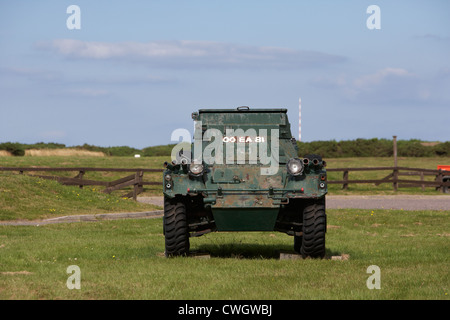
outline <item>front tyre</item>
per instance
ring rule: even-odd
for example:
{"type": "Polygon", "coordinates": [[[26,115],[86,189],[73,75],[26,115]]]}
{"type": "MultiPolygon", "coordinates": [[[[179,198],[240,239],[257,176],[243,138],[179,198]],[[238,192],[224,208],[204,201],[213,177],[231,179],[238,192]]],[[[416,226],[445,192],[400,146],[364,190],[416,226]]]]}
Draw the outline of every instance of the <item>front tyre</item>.
{"type": "Polygon", "coordinates": [[[164,215],[163,224],[165,239],[165,253],[166,257],[187,255],[189,251],[189,237],[185,203],[178,198],[171,199],[164,197],[164,215]]]}
{"type": "Polygon", "coordinates": [[[326,221],[325,205],[323,201],[306,206],[303,212],[303,235],[301,243],[300,252],[303,258],[323,258],[325,255],[325,243],[326,221]]]}

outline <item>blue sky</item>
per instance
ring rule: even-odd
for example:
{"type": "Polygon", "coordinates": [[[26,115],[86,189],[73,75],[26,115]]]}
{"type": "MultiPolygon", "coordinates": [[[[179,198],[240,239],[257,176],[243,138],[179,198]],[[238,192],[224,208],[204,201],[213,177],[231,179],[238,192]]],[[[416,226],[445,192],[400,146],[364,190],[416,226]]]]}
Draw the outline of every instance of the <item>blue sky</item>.
{"type": "Polygon", "coordinates": [[[233,108],[244,105],[256,108],[287,108],[294,135],[298,136],[298,98],[302,98],[302,141],[362,138],[388,138],[450,141],[450,1],[270,1],[266,0],[226,1],[12,1],[0,0],[0,142],[11,141],[30,143],[43,141],[77,145],[85,143],[102,146],[117,146],[126,145],[139,148],[170,143],[171,132],[178,128],[192,129],[191,113],[201,108],[233,108]],[[81,29],[68,30],[66,22],[70,15],[65,12],[71,4],[80,6],[81,29]],[[370,5],[379,5],[381,29],[369,30],[365,21],[371,16],[366,11],[370,5]]]}

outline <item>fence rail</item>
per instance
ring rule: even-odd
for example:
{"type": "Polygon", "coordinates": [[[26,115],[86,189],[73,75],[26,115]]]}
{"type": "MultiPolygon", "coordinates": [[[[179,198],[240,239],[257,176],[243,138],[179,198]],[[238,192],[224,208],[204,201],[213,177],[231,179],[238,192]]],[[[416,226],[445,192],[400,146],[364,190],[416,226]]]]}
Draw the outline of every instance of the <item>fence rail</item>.
{"type": "MultiPolygon", "coordinates": [[[[104,186],[103,192],[108,193],[128,187],[133,186],[133,190],[123,196],[132,197],[136,200],[138,194],[142,193],[144,185],[161,185],[163,182],[144,181],[144,173],[162,173],[163,169],[133,168],[104,168],[82,167],[53,168],[47,167],[0,167],[0,171],[7,171],[18,172],[23,175],[26,172],[77,172],[78,174],[72,178],[67,177],[30,174],[32,176],[55,180],[65,185],[76,185],[80,187],[91,185],[104,186]],[[84,177],[87,172],[119,172],[134,173],[125,177],[112,181],[102,181],[86,179],[84,177]]],[[[447,192],[450,188],[450,171],[417,168],[399,167],[367,167],[365,168],[329,168],[326,172],[343,172],[343,176],[342,180],[334,180],[328,179],[328,184],[342,184],[342,189],[348,189],[349,184],[372,184],[379,185],[385,183],[391,183],[395,192],[401,187],[421,187],[423,191],[427,187],[433,187],[442,192],[447,192]],[[393,171],[381,179],[366,179],[358,180],[349,178],[349,171],[393,171]],[[403,179],[399,178],[401,176],[418,176],[420,180],[403,179]],[[425,176],[435,176],[434,181],[425,180],[425,176]]]]}
{"type": "Polygon", "coordinates": [[[144,185],[161,185],[163,182],[145,181],[143,180],[144,173],[151,173],[153,172],[162,173],[163,170],[159,169],[137,168],[104,168],[82,167],[69,167],[65,168],[61,167],[56,168],[46,167],[0,167],[0,171],[4,171],[19,172],[19,174],[23,174],[26,172],[34,173],[41,172],[79,172],[76,176],[72,178],[67,177],[43,175],[29,174],[28,175],[45,179],[55,180],[64,185],[74,185],[83,188],[83,186],[102,186],[106,188],[102,192],[108,193],[128,187],[133,186],[133,191],[127,193],[123,196],[132,197],[136,200],[138,194],[142,193],[144,185]],[[132,172],[133,174],[127,176],[113,181],[104,181],[85,179],[84,177],[87,172],[132,172]]]}
{"type": "Polygon", "coordinates": [[[434,187],[442,192],[448,192],[450,185],[450,171],[418,168],[400,167],[367,167],[365,168],[333,168],[327,169],[327,172],[343,172],[343,176],[342,180],[328,180],[328,184],[342,184],[342,189],[348,189],[348,184],[357,184],[372,183],[376,185],[379,185],[383,183],[391,183],[395,192],[401,187],[421,187],[424,192],[426,187],[434,187]],[[355,180],[349,179],[349,171],[393,171],[382,179],[371,179],[355,180]],[[399,178],[401,176],[418,176],[420,180],[403,179],[399,178]],[[435,181],[429,181],[425,180],[425,176],[435,176],[435,181]]]}

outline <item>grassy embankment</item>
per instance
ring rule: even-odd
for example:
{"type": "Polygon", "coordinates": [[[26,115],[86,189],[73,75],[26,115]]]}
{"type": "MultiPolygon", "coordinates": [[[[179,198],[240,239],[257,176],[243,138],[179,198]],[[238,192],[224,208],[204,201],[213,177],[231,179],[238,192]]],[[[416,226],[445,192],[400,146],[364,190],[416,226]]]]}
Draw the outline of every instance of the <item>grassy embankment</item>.
{"type": "MultiPolygon", "coordinates": [[[[90,214],[120,212],[137,212],[154,210],[160,208],[153,205],[137,203],[130,199],[121,198],[127,191],[122,190],[109,194],[102,193],[102,186],[86,186],[82,189],[76,186],[63,186],[55,181],[20,175],[16,172],[0,172],[0,220],[28,219],[26,220],[41,219],[74,214],[90,214]]],[[[138,168],[157,167],[157,159],[145,158],[138,159],[115,157],[88,157],[78,156],[70,157],[52,156],[26,157],[0,157],[0,166],[9,167],[29,167],[33,166],[46,167],[101,167],[138,168]]],[[[110,181],[129,175],[129,173],[89,172],[83,178],[88,179],[110,181]]],[[[56,175],[70,177],[74,177],[78,172],[41,172],[35,174],[56,175]]],[[[150,174],[145,177],[152,181],[160,181],[160,174],[150,174]]],[[[147,194],[155,194],[159,191],[149,190],[147,194]]]]}

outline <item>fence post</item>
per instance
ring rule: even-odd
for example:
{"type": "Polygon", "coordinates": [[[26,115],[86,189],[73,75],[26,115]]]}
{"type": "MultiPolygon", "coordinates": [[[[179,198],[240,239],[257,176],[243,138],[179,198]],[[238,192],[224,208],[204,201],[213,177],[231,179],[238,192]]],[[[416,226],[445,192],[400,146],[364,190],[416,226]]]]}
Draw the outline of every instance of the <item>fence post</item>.
{"type": "Polygon", "coordinates": [[[393,185],[394,191],[398,191],[398,181],[399,171],[397,167],[394,167],[393,174],[393,185]]]}
{"type": "Polygon", "coordinates": [[[394,167],[397,167],[397,136],[393,136],[393,151],[394,163],[394,167]]]}
{"type": "Polygon", "coordinates": [[[139,194],[143,192],[143,186],[142,181],[143,183],[143,178],[144,172],[142,171],[139,172],[138,186],[138,190],[139,194]]]}
{"type": "Polygon", "coordinates": [[[143,171],[137,171],[135,175],[135,181],[133,191],[133,200],[136,201],[137,199],[137,195],[142,192],[143,187],[142,183],[143,177],[143,171]]]}
{"type": "Polygon", "coordinates": [[[436,177],[435,181],[440,183],[440,184],[437,188],[436,186],[436,190],[441,191],[443,193],[445,192],[445,188],[442,186],[443,180],[443,176],[442,169],[438,169],[438,175],[436,177]]]}
{"type": "MultiPolygon", "coordinates": [[[[85,173],[85,171],[79,171],[79,173],[76,178],[79,178],[80,180],[84,178],[83,177],[85,173]]],[[[81,189],[83,189],[83,184],[80,184],[79,187],[81,189]]]]}
{"type": "Polygon", "coordinates": [[[349,189],[348,188],[348,170],[345,170],[343,173],[343,179],[344,181],[342,189],[345,190],[349,189]]]}
{"type": "MultiPolygon", "coordinates": [[[[424,179],[424,173],[422,170],[420,173],[420,179],[423,183],[424,179]]],[[[421,186],[421,190],[424,191],[425,191],[425,186],[422,182],[421,186]]]]}

